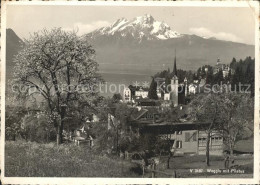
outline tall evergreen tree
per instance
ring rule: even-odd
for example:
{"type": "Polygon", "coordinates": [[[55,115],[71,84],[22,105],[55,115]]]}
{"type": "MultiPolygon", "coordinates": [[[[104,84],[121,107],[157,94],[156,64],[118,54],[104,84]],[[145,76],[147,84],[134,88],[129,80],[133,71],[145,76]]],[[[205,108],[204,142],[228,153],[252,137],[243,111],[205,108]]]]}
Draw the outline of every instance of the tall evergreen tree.
{"type": "Polygon", "coordinates": [[[154,79],[154,77],[152,77],[152,80],[148,94],[148,98],[151,99],[157,100],[158,99],[157,92],[157,84],[154,79]]]}
{"type": "Polygon", "coordinates": [[[251,95],[252,96],[254,96],[254,68],[252,71],[251,67],[250,62],[247,66],[246,72],[245,74],[246,80],[246,84],[249,85],[250,85],[251,95]]]}
{"type": "Polygon", "coordinates": [[[232,69],[236,69],[236,66],[237,62],[235,58],[233,58],[231,63],[230,64],[230,68],[232,69]]]}
{"type": "Polygon", "coordinates": [[[206,75],[207,84],[213,84],[214,82],[214,70],[212,66],[208,65],[207,66],[208,70],[206,74],[206,75]]]}
{"type": "Polygon", "coordinates": [[[231,70],[232,69],[229,69],[227,79],[228,82],[231,82],[232,77],[231,70]]]}
{"type": "MultiPolygon", "coordinates": [[[[235,90],[235,87],[238,87],[239,82],[241,82],[241,77],[243,74],[242,75],[242,71],[240,67],[241,66],[236,66],[236,68],[234,74],[232,78],[232,90],[235,90]]],[[[236,90],[238,90],[237,88],[236,90]]]]}

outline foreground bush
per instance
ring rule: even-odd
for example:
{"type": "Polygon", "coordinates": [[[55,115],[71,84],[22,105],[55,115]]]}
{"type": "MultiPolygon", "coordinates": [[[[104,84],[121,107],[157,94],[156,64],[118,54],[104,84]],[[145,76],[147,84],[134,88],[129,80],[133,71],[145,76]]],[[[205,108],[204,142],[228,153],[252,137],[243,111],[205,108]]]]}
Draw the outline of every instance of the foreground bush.
{"type": "Polygon", "coordinates": [[[122,161],[117,159],[112,159],[108,157],[104,156],[94,155],[90,148],[84,147],[79,147],[72,144],[64,144],[57,147],[54,143],[46,144],[40,144],[32,142],[6,142],[5,149],[5,176],[12,177],[12,176],[23,177],[135,177],[138,175],[131,171],[135,166],[131,164],[126,161],[122,161]]]}

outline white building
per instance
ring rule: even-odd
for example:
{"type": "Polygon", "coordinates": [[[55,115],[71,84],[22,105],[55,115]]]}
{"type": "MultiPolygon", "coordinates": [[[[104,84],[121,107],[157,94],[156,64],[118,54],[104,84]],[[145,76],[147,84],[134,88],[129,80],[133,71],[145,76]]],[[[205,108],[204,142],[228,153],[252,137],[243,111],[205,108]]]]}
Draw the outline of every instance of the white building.
{"type": "Polygon", "coordinates": [[[164,100],[170,100],[170,93],[165,93],[164,96],[164,100]]]}
{"type": "Polygon", "coordinates": [[[159,99],[162,98],[162,94],[158,88],[157,90],[157,95],[159,99]]]}
{"type": "Polygon", "coordinates": [[[125,88],[123,92],[123,98],[124,102],[130,102],[131,100],[131,90],[129,88],[125,88]]]}
{"type": "Polygon", "coordinates": [[[135,92],[135,96],[137,97],[148,98],[148,90],[144,90],[141,86],[140,89],[136,91],[135,92]]]}
{"type": "Polygon", "coordinates": [[[197,85],[193,84],[190,84],[189,87],[189,94],[196,94],[197,89],[197,85]]]}
{"type": "Polygon", "coordinates": [[[175,74],[171,80],[171,88],[170,99],[173,103],[175,108],[176,107],[178,106],[178,89],[179,85],[178,83],[178,79],[177,75],[176,76],[175,74]]]}
{"type": "Polygon", "coordinates": [[[220,59],[217,60],[217,64],[214,68],[214,70],[213,74],[215,74],[219,72],[221,70],[223,72],[223,76],[224,78],[228,77],[229,72],[230,70],[232,74],[232,71],[229,65],[225,64],[221,64],[221,63],[220,59]]]}

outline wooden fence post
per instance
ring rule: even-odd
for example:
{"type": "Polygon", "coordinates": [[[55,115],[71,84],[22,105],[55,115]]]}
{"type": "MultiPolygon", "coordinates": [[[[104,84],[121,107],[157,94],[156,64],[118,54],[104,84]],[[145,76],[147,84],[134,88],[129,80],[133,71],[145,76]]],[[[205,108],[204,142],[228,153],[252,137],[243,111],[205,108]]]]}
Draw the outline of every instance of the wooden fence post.
{"type": "Polygon", "coordinates": [[[177,178],[177,174],[175,169],[174,172],[174,173],[173,177],[176,178],[177,178]]]}
{"type": "Polygon", "coordinates": [[[153,163],[152,166],[152,178],[155,178],[155,165],[157,164],[153,163]]]}
{"type": "Polygon", "coordinates": [[[142,177],[144,178],[145,172],[145,162],[146,161],[142,160],[142,169],[143,173],[142,177]]]}

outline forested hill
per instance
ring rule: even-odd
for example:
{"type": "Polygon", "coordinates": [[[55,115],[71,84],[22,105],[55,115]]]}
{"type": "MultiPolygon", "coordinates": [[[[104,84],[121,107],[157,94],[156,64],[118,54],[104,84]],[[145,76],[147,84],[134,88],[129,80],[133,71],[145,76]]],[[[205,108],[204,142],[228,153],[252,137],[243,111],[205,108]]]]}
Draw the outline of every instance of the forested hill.
{"type": "MultiPolygon", "coordinates": [[[[246,57],[245,59],[241,59],[237,60],[238,59],[233,58],[229,65],[230,66],[230,70],[228,75],[224,79],[223,75],[223,71],[221,69],[218,73],[214,74],[214,68],[217,66],[206,65],[199,67],[196,72],[192,71],[188,71],[180,69],[177,70],[177,75],[179,79],[179,83],[183,83],[185,76],[190,84],[192,82],[195,80],[199,80],[207,77],[207,83],[210,84],[219,84],[221,81],[225,83],[231,83],[232,86],[237,85],[239,85],[239,83],[244,84],[250,84],[251,86],[251,90],[255,91],[254,90],[255,68],[255,59],[254,59],[250,57],[246,57]],[[205,68],[209,68],[208,69],[207,75],[205,69],[205,68]]],[[[154,75],[154,77],[166,78],[166,84],[169,83],[173,75],[172,70],[168,69],[160,72],[154,75]]]]}

